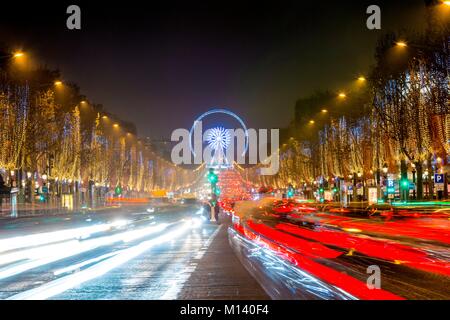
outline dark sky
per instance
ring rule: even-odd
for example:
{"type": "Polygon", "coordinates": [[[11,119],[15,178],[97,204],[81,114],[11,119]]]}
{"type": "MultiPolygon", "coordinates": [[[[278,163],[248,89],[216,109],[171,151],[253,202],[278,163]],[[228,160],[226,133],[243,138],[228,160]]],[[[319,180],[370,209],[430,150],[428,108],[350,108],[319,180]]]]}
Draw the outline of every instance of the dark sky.
{"type": "Polygon", "coordinates": [[[266,128],[286,126],[292,118],[296,99],[320,89],[338,89],[349,84],[354,77],[369,70],[377,37],[385,31],[403,29],[416,29],[424,23],[424,2],[420,0],[396,1],[357,0],[335,1],[242,1],[120,1],[64,1],[58,1],[56,5],[49,1],[18,2],[0,5],[0,40],[29,52],[41,62],[61,70],[64,80],[77,83],[92,102],[103,104],[110,111],[136,124],[140,135],[149,135],[154,138],[168,138],[173,129],[190,126],[195,117],[212,107],[226,107],[242,116],[250,128],[266,128]],[[82,11],[82,31],[70,31],[66,29],[66,7],[71,4],[79,4],[82,11]],[[366,28],[366,7],[371,4],[378,4],[382,11],[382,31],[371,31],[366,28]]]}

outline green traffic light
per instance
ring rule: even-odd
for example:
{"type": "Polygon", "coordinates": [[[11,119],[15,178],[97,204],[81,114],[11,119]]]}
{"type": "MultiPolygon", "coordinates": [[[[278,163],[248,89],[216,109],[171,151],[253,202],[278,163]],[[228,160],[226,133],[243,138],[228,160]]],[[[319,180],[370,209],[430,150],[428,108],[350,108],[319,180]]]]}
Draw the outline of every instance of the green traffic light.
{"type": "Polygon", "coordinates": [[[216,183],[217,183],[218,179],[217,175],[213,174],[208,176],[208,181],[213,184],[216,183]]]}
{"type": "Polygon", "coordinates": [[[404,188],[408,187],[409,185],[409,181],[407,180],[402,180],[402,182],[401,183],[404,188]]]}
{"type": "Polygon", "coordinates": [[[216,184],[218,182],[218,178],[217,173],[216,175],[212,169],[211,168],[207,176],[208,181],[212,184],[216,184]]]}

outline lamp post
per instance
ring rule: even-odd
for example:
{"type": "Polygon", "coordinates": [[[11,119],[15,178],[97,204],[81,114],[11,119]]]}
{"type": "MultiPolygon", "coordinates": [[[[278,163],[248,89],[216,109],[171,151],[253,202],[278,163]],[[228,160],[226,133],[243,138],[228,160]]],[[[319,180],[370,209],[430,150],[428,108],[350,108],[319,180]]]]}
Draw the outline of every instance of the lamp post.
{"type": "MultiPolygon", "coordinates": [[[[388,167],[387,163],[384,163],[382,170],[383,172],[383,177],[384,183],[386,186],[387,188],[387,179],[388,167]]],[[[387,193],[388,192],[385,192],[384,197],[386,201],[387,193]]]]}
{"type": "Polygon", "coordinates": [[[361,202],[365,201],[364,200],[364,179],[361,179],[362,175],[362,174],[359,170],[357,173],[358,181],[361,181],[362,183],[362,191],[361,202]]]}
{"type": "Polygon", "coordinates": [[[357,197],[356,185],[357,175],[355,172],[352,175],[353,192],[351,193],[353,194],[352,201],[355,201],[357,197]]]}
{"type": "Polygon", "coordinates": [[[413,193],[413,198],[415,201],[416,197],[416,185],[415,187],[416,181],[416,167],[414,163],[411,164],[412,168],[413,182],[414,186],[413,193]]]}

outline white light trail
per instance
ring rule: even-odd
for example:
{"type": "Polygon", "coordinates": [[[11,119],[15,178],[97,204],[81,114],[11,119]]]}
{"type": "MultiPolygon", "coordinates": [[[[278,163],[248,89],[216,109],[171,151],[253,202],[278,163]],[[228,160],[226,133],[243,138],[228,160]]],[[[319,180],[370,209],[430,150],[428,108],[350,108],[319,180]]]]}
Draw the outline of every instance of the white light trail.
{"type": "MultiPolygon", "coordinates": [[[[49,252],[51,255],[45,255],[33,260],[9,267],[0,270],[0,279],[4,279],[41,266],[51,263],[95,249],[102,246],[110,245],[119,241],[126,242],[132,241],[142,237],[144,237],[157,232],[161,232],[169,226],[169,224],[160,224],[136,230],[127,231],[109,236],[105,236],[83,241],[73,241],[67,242],[56,248],[53,247],[51,252],[48,246],[27,250],[27,255],[29,256],[34,254],[29,251],[36,250],[36,255],[41,252],[49,252]]],[[[23,256],[23,260],[27,258],[27,256],[23,256]]]]}
{"type": "Polygon", "coordinates": [[[8,300],[38,300],[47,299],[88,281],[101,276],[113,269],[134,258],[151,248],[155,246],[174,239],[191,229],[192,225],[192,222],[185,222],[182,226],[170,232],[156,238],[142,242],[139,244],[123,250],[118,254],[93,266],[74,274],[68,275],[45,284],[39,287],[17,294],[8,298],[8,300]]]}
{"type": "Polygon", "coordinates": [[[42,245],[52,243],[73,239],[83,239],[88,237],[93,234],[106,231],[112,228],[123,226],[130,223],[129,221],[119,220],[111,223],[99,224],[93,226],[68,229],[58,231],[35,234],[4,239],[0,239],[0,252],[9,251],[22,248],[42,245]]]}
{"type": "Polygon", "coordinates": [[[85,266],[105,259],[113,256],[116,255],[122,251],[121,249],[120,251],[116,251],[106,254],[97,257],[92,259],[90,259],[74,265],[54,271],[54,275],[57,276],[61,274],[68,273],[81,268],[85,266]]]}

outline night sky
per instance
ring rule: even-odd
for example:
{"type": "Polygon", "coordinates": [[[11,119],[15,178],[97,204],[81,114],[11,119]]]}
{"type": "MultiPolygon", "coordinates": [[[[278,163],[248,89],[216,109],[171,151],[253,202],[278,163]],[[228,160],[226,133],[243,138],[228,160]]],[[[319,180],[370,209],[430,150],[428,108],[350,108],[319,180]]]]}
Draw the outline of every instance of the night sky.
{"type": "Polygon", "coordinates": [[[181,127],[188,128],[199,114],[213,107],[226,107],[242,116],[249,127],[260,128],[284,127],[293,119],[295,101],[320,89],[337,90],[348,85],[359,74],[367,73],[373,61],[373,52],[377,37],[390,30],[411,30],[422,28],[424,21],[424,2],[420,0],[396,1],[323,1],[164,1],[159,4],[154,1],[94,1],[58,1],[58,5],[48,1],[18,2],[0,5],[0,41],[15,48],[21,48],[45,65],[62,70],[63,80],[77,83],[90,101],[103,104],[106,109],[137,125],[139,135],[168,139],[172,130],[181,127]],[[82,31],[69,31],[66,27],[66,7],[71,4],[79,4],[82,11],[82,31]],[[371,4],[379,4],[382,11],[382,31],[373,31],[366,28],[366,7],[371,4]]]}

